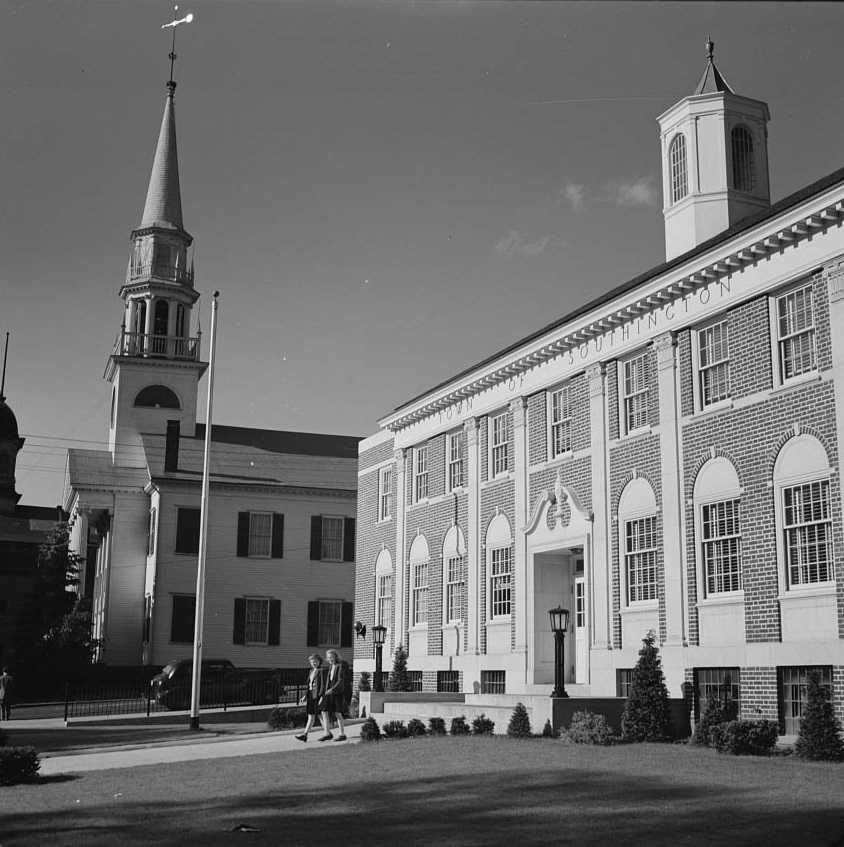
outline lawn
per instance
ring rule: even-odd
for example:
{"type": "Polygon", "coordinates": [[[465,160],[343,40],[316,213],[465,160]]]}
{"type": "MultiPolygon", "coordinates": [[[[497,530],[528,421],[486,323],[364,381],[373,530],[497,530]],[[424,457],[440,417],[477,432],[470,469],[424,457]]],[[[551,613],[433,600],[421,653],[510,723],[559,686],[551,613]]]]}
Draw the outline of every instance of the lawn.
{"type": "Polygon", "coordinates": [[[50,779],[36,785],[0,788],[3,845],[219,845],[237,844],[334,846],[347,845],[661,845],[844,845],[844,765],[809,763],[782,756],[769,759],[722,756],[710,750],[677,745],[626,745],[610,748],[571,747],[550,739],[470,738],[410,739],[268,755],[142,767],[50,779]]]}

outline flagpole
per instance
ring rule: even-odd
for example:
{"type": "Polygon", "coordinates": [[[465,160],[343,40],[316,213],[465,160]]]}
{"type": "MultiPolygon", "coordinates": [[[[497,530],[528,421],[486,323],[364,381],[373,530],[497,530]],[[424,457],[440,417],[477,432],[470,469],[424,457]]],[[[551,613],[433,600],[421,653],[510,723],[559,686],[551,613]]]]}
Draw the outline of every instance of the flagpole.
{"type": "Polygon", "coordinates": [[[195,626],[193,656],[190,729],[199,730],[199,714],[205,584],[205,570],[207,546],[209,477],[212,419],[214,373],[217,318],[219,291],[213,292],[208,388],[206,418],[203,472],[201,495],[200,537],[196,587],[195,626]]]}

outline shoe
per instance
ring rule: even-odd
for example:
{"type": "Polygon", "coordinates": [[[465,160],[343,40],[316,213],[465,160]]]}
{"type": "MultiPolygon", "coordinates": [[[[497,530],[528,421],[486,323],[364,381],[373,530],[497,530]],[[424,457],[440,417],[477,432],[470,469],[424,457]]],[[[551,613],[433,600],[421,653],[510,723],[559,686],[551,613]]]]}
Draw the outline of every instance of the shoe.
{"type": "Polygon", "coordinates": [[[308,739],[308,738],[307,734],[300,734],[295,736],[296,739],[306,743],[308,739]]]}
{"type": "Polygon", "coordinates": [[[329,733],[321,737],[320,737],[319,741],[323,742],[331,740],[333,738],[333,734],[329,732],[329,733]]]}
{"type": "Polygon", "coordinates": [[[337,742],[347,741],[347,736],[344,734],[340,735],[334,739],[336,743],[337,742]]]}

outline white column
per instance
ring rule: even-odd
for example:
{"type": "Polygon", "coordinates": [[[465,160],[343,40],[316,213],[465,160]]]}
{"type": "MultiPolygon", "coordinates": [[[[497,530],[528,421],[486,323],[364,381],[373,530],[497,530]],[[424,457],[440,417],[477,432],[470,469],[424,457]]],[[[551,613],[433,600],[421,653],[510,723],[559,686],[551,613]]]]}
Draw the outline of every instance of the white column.
{"type": "Polygon", "coordinates": [[[663,544],[665,595],[666,646],[685,646],[686,634],[683,589],[683,570],[684,564],[682,522],[682,472],[679,433],[679,395],[677,383],[676,340],[673,333],[669,332],[655,338],[653,343],[657,354],[662,505],[663,544]]]}
{"type": "Polygon", "coordinates": [[[593,522],[591,554],[591,561],[587,560],[587,581],[590,591],[589,609],[591,613],[590,648],[612,650],[612,617],[610,503],[610,495],[608,479],[608,442],[605,364],[599,363],[586,369],[589,392],[589,406],[591,437],[591,479],[593,522]]]}
{"type": "MultiPolygon", "coordinates": [[[[396,464],[396,551],[394,569],[395,578],[394,593],[394,629],[392,635],[393,648],[399,643],[405,644],[405,606],[404,601],[405,579],[405,542],[406,520],[406,483],[405,460],[406,452],[403,448],[395,451],[394,456],[396,464]]],[[[387,656],[391,653],[388,645],[387,656]]]]}
{"type": "Polygon", "coordinates": [[[518,397],[510,403],[513,420],[514,452],[514,526],[515,556],[514,565],[515,573],[514,589],[515,611],[515,644],[513,652],[527,654],[528,635],[527,592],[527,557],[525,527],[528,517],[527,501],[529,496],[528,477],[528,435],[526,403],[524,397],[518,397]]]}
{"type": "Polygon", "coordinates": [[[471,655],[479,652],[479,604],[480,600],[479,579],[479,566],[480,544],[479,490],[480,478],[478,423],[477,418],[471,418],[464,423],[467,447],[467,536],[466,540],[467,552],[467,603],[466,652],[471,655]]]}

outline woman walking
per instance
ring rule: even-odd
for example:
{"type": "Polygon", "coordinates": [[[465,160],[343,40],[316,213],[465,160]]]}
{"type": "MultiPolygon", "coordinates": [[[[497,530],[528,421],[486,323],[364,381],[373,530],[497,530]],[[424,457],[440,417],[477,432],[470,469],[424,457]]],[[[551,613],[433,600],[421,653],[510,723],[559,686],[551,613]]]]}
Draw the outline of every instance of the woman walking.
{"type": "MultiPolygon", "coordinates": [[[[343,741],[347,739],[345,733],[343,712],[345,708],[345,698],[346,666],[341,661],[339,653],[333,649],[328,649],[326,653],[328,668],[325,693],[322,708],[323,725],[328,727],[331,713],[337,721],[340,733],[335,741],[343,741]]],[[[330,740],[333,736],[330,731],[326,731],[326,735],[322,737],[320,741],[330,740]]]]}
{"type": "Polygon", "coordinates": [[[316,653],[309,656],[311,668],[308,678],[307,690],[300,703],[306,705],[307,721],[303,733],[294,736],[300,741],[307,742],[308,734],[313,727],[317,714],[319,713],[324,733],[330,737],[326,714],[323,710],[323,703],[326,685],[327,674],[320,654],[316,653]]]}

